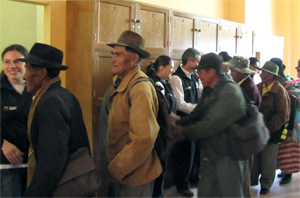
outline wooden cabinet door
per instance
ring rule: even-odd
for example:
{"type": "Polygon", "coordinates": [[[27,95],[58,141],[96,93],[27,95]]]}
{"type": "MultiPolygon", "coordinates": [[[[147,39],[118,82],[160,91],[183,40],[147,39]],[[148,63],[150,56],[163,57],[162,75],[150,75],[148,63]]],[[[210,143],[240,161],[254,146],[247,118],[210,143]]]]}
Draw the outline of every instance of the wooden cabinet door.
{"type": "Polygon", "coordinates": [[[253,31],[244,27],[240,26],[238,30],[237,43],[237,54],[243,56],[250,58],[253,54],[253,31]]]}
{"type": "Polygon", "coordinates": [[[210,22],[202,21],[200,21],[199,27],[199,31],[197,31],[196,35],[197,45],[196,49],[204,53],[215,52],[217,51],[217,30],[218,24],[210,22]]]}
{"type": "Polygon", "coordinates": [[[156,58],[160,55],[168,55],[168,47],[169,37],[168,39],[169,31],[169,14],[168,10],[161,9],[147,6],[143,5],[137,5],[138,9],[137,17],[136,31],[138,33],[145,39],[146,43],[146,50],[152,54],[151,58],[156,58]]]}
{"type": "Polygon", "coordinates": [[[94,34],[95,48],[101,49],[103,51],[109,51],[112,49],[106,45],[107,43],[116,42],[123,31],[128,30],[134,30],[134,23],[132,23],[134,16],[134,7],[133,3],[122,1],[109,1],[97,0],[95,21],[95,32],[94,34]]]}
{"type": "Polygon", "coordinates": [[[197,17],[193,15],[185,14],[183,13],[173,12],[172,18],[171,39],[171,55],[173,59],[181,59],[181,57],[184,51],[188,48],[195,48],[195,39],[196,21],[197,17]]]}
{"type": "Polygon", "coordinates": [[[101,105],[102,99],[104,95],[106,90],[110,85],[112,83],[112,79],[111,64],[111,57],[107,56],[98,56],[96,52],[96,57],[95,64],[93,68],[93,75],[92,73],[93,79],[93,107],[100,107],[101,105]]]}
{"type": "Polygon", "coordinates": [[[227,51],[231,57],[232,56],[235,54],[236,54],[236,38],[237,28],[232,26],[220,25],[219,28],[218,32],[219,34],[219,40],[218,51],[227,51]]]}

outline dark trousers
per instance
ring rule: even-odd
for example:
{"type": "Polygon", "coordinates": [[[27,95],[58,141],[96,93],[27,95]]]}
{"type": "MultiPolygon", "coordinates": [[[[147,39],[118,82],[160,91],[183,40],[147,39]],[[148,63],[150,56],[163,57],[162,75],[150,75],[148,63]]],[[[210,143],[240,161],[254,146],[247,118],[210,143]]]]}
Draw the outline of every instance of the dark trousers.
{"type": "Polygon", "coordinates": [[[194,159],[191,172],[190,177],[190,182],[196,184],[199,182],[199,171],[201,164],[201,157],[200,155],[201,147],[199,139],[198,141],[196,141],[195,149],[194,154],[194,159]]]}
{"type": "Polygon", "coordinates": [[[17,168],[13,169],[4,169],[0,170],[0,187],[1,185],[0,192],[0,197],[21,197],[23,193],[26,189],[27,179],[27,168],[17,168]]]}
{"type": "Polygon", "coordinates": [[[175,185],[177,189],[178,190],[182,190],[189,189],[190,187],[190,178],[192,167],[194,162],[195,150],[196,142],[194,141],[188,140],[184,140],[184,141],[176,143],[175,144],[172,155],[175,157],[174,170],[175,170],[174,179],[175,185]]]}
{"type": "Polygon", "coordinates": [[[153,194],[152,197],[155,198],[160,198],[164,197],[164,182],[165,174],[167,166],[167,161],[162,161],[161,159],[161,166],[162,164],[163,171],[159,177],[155,179],[154,184],[153,194]]]}

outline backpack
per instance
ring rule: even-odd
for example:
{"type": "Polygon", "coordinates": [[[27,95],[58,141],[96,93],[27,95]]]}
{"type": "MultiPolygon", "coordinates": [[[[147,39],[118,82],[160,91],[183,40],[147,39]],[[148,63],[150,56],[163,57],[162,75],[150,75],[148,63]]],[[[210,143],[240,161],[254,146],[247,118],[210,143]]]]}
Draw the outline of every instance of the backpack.
{"type": "Polygon", "coordinates": [[[154,146],[159,158],[161,161],[165,161],[167,159],[168,155],[174,144],[174,140],[171,134],[170,129],[170,124],[169,115],[170,113],[167,99],[165,97],[161,92],[160,88],[149,78],[147,77],[140,77],[136,79],[136,80],[131,86],[129,89],[128,94],[128,104],[130,108],[131,106],[130,92],[133,86],[140,82],[150,81],[153,85],[154,86],[156,91],[159,104],[159,108],[157,117],[157,121],[160,127],[160,129],[156,140],[154,146]]]}
{"type": "Polygon", "coordinates": [[[229,130],[230,136],[231,150],[232,158],[235,160],[245,160],[250,159],[252,155],[254,155],[263,150],[267,143],[270,137],[269,132],[265,124],[263,114],[259,112],[258,107],[253,104],[248,96],[244,94],[247,103],[246,116],[236,122],[232,124],[229,130]]]}

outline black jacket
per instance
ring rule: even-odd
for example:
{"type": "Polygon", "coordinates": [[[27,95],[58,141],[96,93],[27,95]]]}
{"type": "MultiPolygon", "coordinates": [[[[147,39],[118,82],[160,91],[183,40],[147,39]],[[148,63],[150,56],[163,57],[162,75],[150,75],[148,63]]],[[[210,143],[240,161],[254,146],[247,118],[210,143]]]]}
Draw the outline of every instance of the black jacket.
{"type": "Polygon", "coordinates": [[[68,90],[61,87],[61,82],[60,81],[51,85],[38,102],[32,120],[30,137],[33,146],[36,163],[35,171],[30,185],[22,196],[27,197],[49,197],[56,187],[62,174],[67,161],[68,155],[83,147],[89,147],[89,143],[80,105],[76,97],[70,92],[68,90]]]}
{"type": "MultiPolygon", "coordinates": [[[[4,139],[15,145],[18,149],[24,153],[23,157],[24,159],[24,163],[27,163],[28,150],[29,146],[27,127],[27,122],[30,106],[32,102],[32,94],[28,93],[25,88],[21,96],[18,92],[17,92],[9,82],[6,76],[4,74],[1,79],[1,148],[3,143],[3,139],[4,139]]],[[[10,164],[6,158],[1,149],[1,164],[10,164]]]]}
{"type": "MultiPolygon", "coordinates": [[[[199,87],[197,75],[194,72],[191,76],[191,79],[187,77],[185,73],[183,72],[181,67],[179,66],[176,71],[173,75],[176,75],[181,79],[184,93],[184,100],[187,102],[195,104],[198,104],[199,100],[199,87]]],[[[176,114],[182,116],[188,115],[187,114],[183,112],[178,110],[176,114]]]]}

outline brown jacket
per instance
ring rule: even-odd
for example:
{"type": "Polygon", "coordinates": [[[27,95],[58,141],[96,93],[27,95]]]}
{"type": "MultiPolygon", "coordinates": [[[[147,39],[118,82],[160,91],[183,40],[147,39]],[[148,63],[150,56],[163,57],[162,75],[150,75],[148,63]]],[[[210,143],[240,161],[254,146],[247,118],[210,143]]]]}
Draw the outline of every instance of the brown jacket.
{"type": "Polygon", "coordinates": [[[128,100],[128,89],[138,77],[146,77],[146,75],[141,71],[139,65],[129,73],[121,82],[117,89],[112,89],[110,100],[110,107],[108,120],[107,143],[107,155],[110,162],[108,169],[111,175],[119,182],[129,186],[141,185],[154,180],[161,174],[162,168],[156,152],[153,147],[159,131],[159,126],[156,119],[158,111],[158,102],[155,89],[150,81],[137,83],[131,90],[131,107],[129,107],[128,100]]]}
{"type": "MultiPolygon", "coordinates": [[[[276,80],[271,90],[266,93],[262,96],[262,102],[259,109],[260,111],[264,116],[264,118],[266,125],[271,133],[276,131],[280,129],[287,121],[289,117],[290,111],[290,101],[289,96],[287,92],[283,86],[276,80]]],[[[264,83],[259,83],[257,86],[261,94],[262,94],[262,84],[264,83]]]]}

